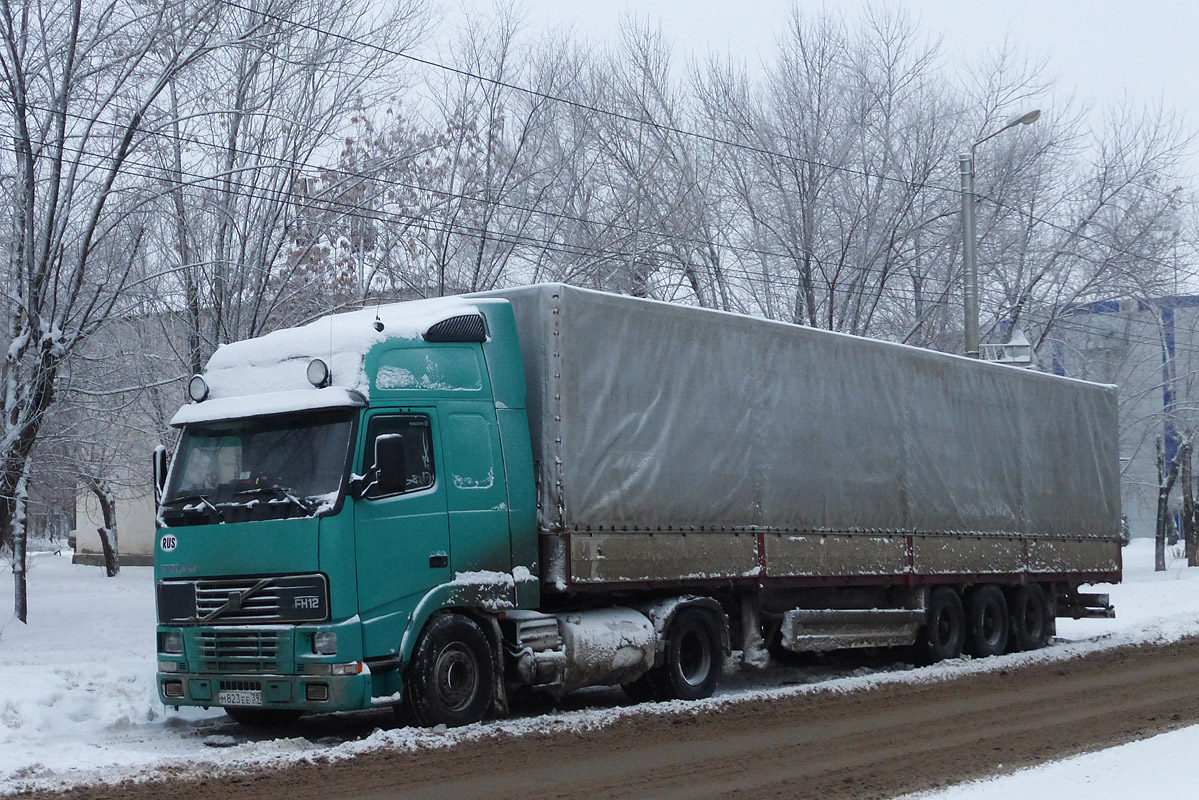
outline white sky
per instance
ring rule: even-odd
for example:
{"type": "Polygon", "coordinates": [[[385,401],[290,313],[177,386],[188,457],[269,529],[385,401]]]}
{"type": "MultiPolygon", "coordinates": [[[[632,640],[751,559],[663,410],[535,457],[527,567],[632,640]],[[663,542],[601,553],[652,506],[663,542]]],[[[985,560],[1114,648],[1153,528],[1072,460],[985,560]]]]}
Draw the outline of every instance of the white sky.
{"type": "MultiPolygon", "coordinates": [[[[1199,49],[1194,42],[1199,26],[1199,3],[1189,0],[893,0],[883,0],[875,5],[904,7],[930,39],[940,38],[948,63],[962,64],[970,52],[999,46],[1006,36],[1029,55],[1048,58],[1049,72],[1059,78],[1059,90],[1094,109],[1117,101],[1126,94],[1137,103],[1158,104],[1181,114],[1189,129],[1199,127],[1199,49]]],[[[676,47],[676,53],[718,51],[734,55],[752,66],[771,51],[775,34],[785,22],[791,0],[594,0],[590,3],[567,0],[517,0],[529,9],[528,24],[534,30],[547,26],[574,27],[587,38],[603,38],[615,31],[617,19],[626,8],[661,25],[676,47]]],[[[796,0],[800,8],[816,13],[823,9],[842,11],[852,19],[868,0],[796,0]]],[[[468,7],[489,8],[493,0],[442,0],[451,8],[461,3],[468,7]]]]}

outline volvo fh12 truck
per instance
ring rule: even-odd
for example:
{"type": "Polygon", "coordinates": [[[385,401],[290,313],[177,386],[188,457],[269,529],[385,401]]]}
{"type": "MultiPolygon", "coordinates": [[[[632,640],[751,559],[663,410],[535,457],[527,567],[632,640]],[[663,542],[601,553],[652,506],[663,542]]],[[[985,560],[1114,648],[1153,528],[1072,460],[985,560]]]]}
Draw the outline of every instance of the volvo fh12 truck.
{"type": "Polygon", "coordinates": [[[158,690],[166,705],[218,706],[246,724],[282,721],[303,713],[395,706],[420,725],[460,725],[503,712],[518,693],[561,694],[591,685],[623,685],[638,699],[701,698],[711,694],[735,650],[750,664],[776,653],[901,645],[925,661],[1043,647],[1058,616],[1110,615],[1106,596],[1079,591],[1087,583],[1119,581],[1121,568],[1115,388],[888,343],[765,320],[554,285],[540,285],[485,294],[407,302],[332,317],[218,348],[171,423],[182,430],[169,470],[163,453],[155,460],[160,499],[156,545],[158,690]]]}

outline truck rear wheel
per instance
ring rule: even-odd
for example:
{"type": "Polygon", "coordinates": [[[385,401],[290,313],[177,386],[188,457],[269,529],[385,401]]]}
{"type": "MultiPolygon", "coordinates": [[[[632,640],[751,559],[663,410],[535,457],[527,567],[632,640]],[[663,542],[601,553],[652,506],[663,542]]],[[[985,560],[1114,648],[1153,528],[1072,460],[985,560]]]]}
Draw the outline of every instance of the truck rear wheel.
{"type": "Polygon", "coordinates": [[[663,665],[650,673],[660,699],[698,700],[711,696],[719,680],[723,666],[722,639],[714,617],[703,610],[693,607],[680,610],[668,629],[663,665]]]}
{"type": "Polygon", "coordinates": [[[1010,622],[1008,608],[1003,592],[995,585],[983,585],[975,588],[969,593],[966,607],[967,619],[966,650],[975,657],[987,657],[1005,652],[1008,642],[1010,622]]]}
{"type": "Polygon", "coordinates": [[[662,664],[623,687],[632,699],[638,702],[676,700],[697,700],[711,696],[719,680],[723,666],[722,636],[715,618],[701,609],[692,607],[681,610],[671,623],[667,632],[662,664]]]}
{"type": "Polygon", "coordinates": [[[492,656],[487,637],[475,622],[461,614],[449,613],[433,618],[426,627],[417,646],[413,660],[406,673],[405,688],[405,709],[411,721],[422,726],[434,726],[441,724],[452,727],[481,721],[491,704],[494,678],[492,656]]]}
{"type": "Polygon", "coordinates": [[[959,657],[962,652],[965,636],[965,614],[961,600],[957,592],[948,587],[937,587],[931,592],[927,610],[926,622],[920,633],[917,643],[917,653],[920,661],[926,664],[959,657]]]}
{"type": "Polygon", "coordinates": [[[1022,651],[1038,649],[1045,646],[1048,640],[1048,611],[1044,589],[1039,584],[1025,584],[1015,588],[1011,594],[1009,606],[1011,625],[1011,645],[1013,649],[1022,651]]]}

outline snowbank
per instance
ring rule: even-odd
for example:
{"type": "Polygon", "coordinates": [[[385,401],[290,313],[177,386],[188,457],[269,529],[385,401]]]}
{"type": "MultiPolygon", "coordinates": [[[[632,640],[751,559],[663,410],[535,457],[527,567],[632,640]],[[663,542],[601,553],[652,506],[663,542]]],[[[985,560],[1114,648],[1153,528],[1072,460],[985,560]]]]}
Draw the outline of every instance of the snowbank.
{"type": "Polygon", "coordinates": [[[1199,727],[1189,727],[1113,748],[1020,771],[1003,777],[964,784],[935,792],[905,796],[904,800],[1004,800],[1017,797],[1051,797],[1057,800],[1126,800],[1140,796],[1189,797],[1194,790],[1193,759],[1199,744],[1199,727]]]}

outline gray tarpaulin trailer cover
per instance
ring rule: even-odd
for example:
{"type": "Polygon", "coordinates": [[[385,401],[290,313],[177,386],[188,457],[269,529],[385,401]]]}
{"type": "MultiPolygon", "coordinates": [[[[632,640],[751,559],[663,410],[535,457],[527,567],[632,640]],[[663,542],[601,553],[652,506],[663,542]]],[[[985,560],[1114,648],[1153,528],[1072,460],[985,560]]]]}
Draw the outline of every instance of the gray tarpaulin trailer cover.
{"type": "Polygon", "coordinates": [[[526,374],[534,458],[538,463],[543,585],[560,589],[628,583],[745,583],[772,580],[799,585],[838,579],[916,583],[948,576],[1068,574],[1083,580],[1119,580],[1118,401],[1115,388],[869,339],[736,315],[555,285],[539,285],[490,293],[510,299],[515,313],[526,374]]]}

